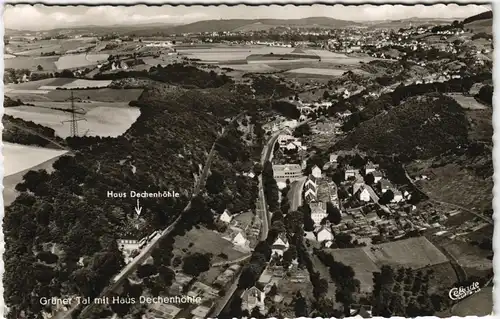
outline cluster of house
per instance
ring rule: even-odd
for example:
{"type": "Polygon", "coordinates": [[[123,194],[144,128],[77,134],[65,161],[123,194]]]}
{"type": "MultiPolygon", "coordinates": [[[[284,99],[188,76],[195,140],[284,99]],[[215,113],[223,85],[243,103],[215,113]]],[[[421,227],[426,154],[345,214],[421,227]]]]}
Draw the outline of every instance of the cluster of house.
{"type": "Polygon", "coordinates": [[[218,218],[219,221],[227,225],[228,227],[226,232],[222,238],[223,238],[231,242],[234,246],[234,248],[244,252],[249,252],[258,240],[258,237],[260,233],[260,223],[257,216],[253,216],[252,212],[247,212],[236,215],[232,215],[228,209],[225,209],[223,213],[218,218]],[[251,219],[251,221],[244,220],[246,219],[251,219]]]}
{"type": "Polygon", "coordinates": [[[293,151],[306,151],[307,147],[303,145],[299,138],[292,136],[294,135],[286,134],[280,134],[277,139],[277,143],[278,143],[280,149],[284,150],[293,151]]]}
{"type": "Polygon", "coordinates": [[[311,172],[304,184],[304,200],[309,205],[311,212],[311,219],[313,220],[315,229],[313,233],[315,238],[318,242],[323,243],[328,247],[333,243],[334,236],[328,224],[323,221],[328,217],[327,208],[327,203],[330,202],[338,208],[339,204],[337,192],[337,188],[334,182],[324,178],[321,170],[316,164],[311,170],[311,172]]]}
{"type": "Polygon", "coordinates": [[[121,251],[124,257],[124,260],[126,264],[130,263],[139,253],[141,249],[145,246],[154,238],[160,236],[161,233],[158,231],[154,231],[153,233],[139,240],[135,239],[118,239],[117,242],[119,250],[121,251]]]}
{"type": "MultiPolygon", "coordinates": [[[[168,294],[171,296],[186,296],[193,300],[201,300],[202,304],[195,304],[191,306],[191,309],[188,309],[189,313],[195,318],[206,318],[212,309],[219,297],[219,290],[216,289],[199,281],[195,281],[193,282],[194,278],[182,273],[176,273],[174,281],[169,289],[168,294]],[[188,292],[184,294],[186,286],[190,286],[188,292]]],[[[143,315],[142,319],[154,319],[158,318],[173,319],[186,307],[179,307],[175,304],[161,303],[153,303],[149,305],[147,312],[143,315]]]]}
{"type": "Polygon", "coordinates": [[[311,285],[307,269],[299,268],[296,260],[294,260],[287,270],[282,266],[269,264],[263,272],[254,286],[244,291],[241,296],[242,300],[242,309],[251,313],[256,307],[261,314],[265,315],[268,310],[266,303],[266,296],[269,295],[273,286],[280,287],[270,301],[276,305],[291,305],[296,291],[300,291],[301,287],[310,287],[311,285]]]}

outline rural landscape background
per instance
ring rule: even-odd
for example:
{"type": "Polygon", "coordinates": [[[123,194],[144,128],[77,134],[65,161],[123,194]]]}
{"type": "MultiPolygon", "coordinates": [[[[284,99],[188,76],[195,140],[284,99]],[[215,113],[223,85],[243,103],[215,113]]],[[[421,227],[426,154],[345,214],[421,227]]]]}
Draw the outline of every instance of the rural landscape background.
{"type": "Polygon", "coordinates": [[[85,7],[6,5],[4,15],[4,114],[3,118],[5,274],[3,280],[6,318],[117,318],[350,317],[482,316],[492,313],[493,249],[492,78],[493,54],[491,6],[473,5],[418,6],[335,6],[85,7]],[[474,286],[470,294],[453,296],[455,289],[474,286]],[[136,199],[132,193],[146,194],[136,199]]]}

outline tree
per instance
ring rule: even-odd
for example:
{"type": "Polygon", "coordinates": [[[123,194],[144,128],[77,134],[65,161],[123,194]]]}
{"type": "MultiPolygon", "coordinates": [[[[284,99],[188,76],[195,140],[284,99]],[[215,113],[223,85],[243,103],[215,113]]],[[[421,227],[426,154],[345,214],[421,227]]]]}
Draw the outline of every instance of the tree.
{"type": "Polygon", "coordinates": [[[224,177],[222,174],[215,170],[213,170],[211,174],[207,179],[206,184],[206,188],[209,194],[216,194],[221,193],[224,189],[224,177]]]}
{"type": "Polygon", "coordinates": [[[372,173],[367,174],[364,178],[364,180],[365,184],[369,185],[373,185],[375,181],[375,179],[372,173]]]}
{"type": "Polygon", "coordinates": [[[296,233],[298,230],[302,228],[302,225],[304,220],[303,213],[299,211],[292,211],[287,214],[285,218],[285,226],[288,231],[292,233],[296,233]]]}
{"type": "Polygon", "coordinates": [[[40,65],[38,65],[37,68],[38,71],[43,71],[43,67],[40,65]]]}
{"type": "Polygon", "coordinates": [[[308,316],[309,314],[307,302],[306,300],[299,291],[298,291],[293,300],[294,313],[296,317],[301,317],[308,316]]]}
{"type": "Polygon", "coordinates": [[[299,137],[308,136],[312,134],[312,131],[310,125],[307,123],[306,123],[299,126],[294,130],[293,135],[295,137],[299,137]]]}
{"type": "Polygon", "coordinates": [[[158,269],[153,265],[149,264],[143,264],[145,265],[140,265],[137,270],[137,275],[139,278],[143,278],[151,276],[157,273],[158,273],[158,269]]]}
{"type": "Polygon", "coordinates": [[[340,224],[341,220],[341,213],[339,209],[331,202],[327,202],[327,208],[328,220],[336,225],[340,224]]]}
{"type": "Polygon", "coordinates": [[[388,190],[380,197],[379,202],[379,204],[384,205],[385,205],[391,202],[391,201],[394,197],[394,194],[392,190],[388,190]]]}
{"type": "Polygon", "coordinates": [[[182,268],[184,273],[195,277],[204,272],[210,270],[210,257],[208,254],[194,253],[183,258],[183,264],[182,268]]]}
{"type": "Polygon", "coordinates": [[[158,270],[159,274],[159,277],[163,282],[166,286],[171,286],[172,283],[175,278],[175,272],[171,269],[163,265],[161,266],[160,266],[158,270]]]}
{"type": "Polygon", "coordinates": [[[323,99],[326,100],[330,97],[330,96],[329,92],[325,90],[323,94],[323,99]]]}

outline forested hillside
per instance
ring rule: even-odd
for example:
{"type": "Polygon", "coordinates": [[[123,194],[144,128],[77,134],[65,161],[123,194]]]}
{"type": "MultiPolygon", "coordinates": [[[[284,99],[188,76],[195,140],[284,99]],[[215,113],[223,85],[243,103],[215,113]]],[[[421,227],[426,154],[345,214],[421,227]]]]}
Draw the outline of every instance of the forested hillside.
{"type": "MultiPolygon", "coordinates": [[[[18,319],[22,310],[30,318],[42,309],[38,301],[41,296],[57,296],[74,294],[95,296],[106,286],[108,281],[124,264],[115,240],[124,237],[138,238],[156,229],[164,228],[185,206],[191,193],[195,178],[206,159],[207,154],[227,119],[255,106],[255,101],[244,101],[221,88],[211,91],[191,90],[176,94],[168,94],[160,84],[144,92],[137,104],[141,111],[140,117],[123,136],[115,138],[81,137],[67,139],[68,144],[75,150],[75,156],[64,156],[54,163],[55,171],[49,175],[45,171],[31,172],[25,175],[24,182],[16,187],[23,193],[5,210],[4,225],[6,251],[4,255],[6,274],[4,278],[6,304],[10,307],[9,318],[18,319]],[[108,191],[127,192],[132,190],[143,191],[174,191],[181,194],[179,199],[143,199],[142,225],[138,230],[133,227],[135,199],[114,199],[106,197],[108,191]],[[23,269],[23,275],[19,277],[19,269],[23,269]]],[[[231,166],[232,162],[226,161],[225,166],[231,166]]]]}

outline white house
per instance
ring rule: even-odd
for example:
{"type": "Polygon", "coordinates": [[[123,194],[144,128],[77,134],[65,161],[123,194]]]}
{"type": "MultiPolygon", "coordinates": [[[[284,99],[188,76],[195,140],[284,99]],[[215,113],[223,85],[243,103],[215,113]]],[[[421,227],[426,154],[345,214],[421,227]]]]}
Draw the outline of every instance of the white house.
{"type": "Polygon", "coordinates": [[[233,234],[231,242],[236,246],[245,247],[247,246],[248,241],[245,237],[242,232],[238,232],[234,234],[233,234]]]}
{"type": "Polygon", "coordinates": [[[242,310],[246,310],[250,313],[254,308],[258,307],[261,312],[265,311],[265,306],[264,302],[265,298],[265,293],[257,288],[257,287],[254,286],[250,288],[246,290],[245,290],[241,296],[242,302],[242,310]]]}
{"type": "Polygon", "coordinates": [[[289,247],[289,243],[285,235],[284,234],[280,234],[273,244],[271,248],[272,250],[272,255],[274,255],[276,254],[280,256],[283,256],[283,254],[289,247]]]}
{"type": "Polygon", "coordinates": [[[374,182],[375,184],[379,182],[383,177],[382,173],[378,171],[374,171],[373,173],[372,171],[372,174],[374,178],[374,182]]]}
{"type": "Polygon", "coordinates": [[[391,202],[396,203],[398,203],[402,201],[403,199],[403,195],[400,190],[395,190],[393,191],[394,195],[393,200],[392,198],[391,202]]]}
{"type": "Polygon", "coordinates": [[[316,178],[321,178],[322,174],[321,170],[316,164],[312,169],[312,175],[316,178]]]}
{"type": "Polygon", "coordinates": [[[331,231],[326,227],[322,227],[318,232],[316,236],[317,236],[317,240],[318,242],[333,241],[334,239],[334,237],[331,231]]]}
{"type": "Polygon", "coordinates": [[[315,176],[310,175],[306,181],[304,185],[304,187],[312,187],[316,188],[317,187],[316,180],[314,177],[315,176]]]}
{"type": "Polygon", "coordinates": [[[355,177],[358,173],[359,175],[359,170],[355,169],[351,167],[347,167],[345,171],[345,180],[347,180],[351,177],[355,177]]]}
{"type": "Polygon", "coordinates": [[[373,163],[369,162],[365,165],[365,175],[370,173],[375,172],[375,171],[377,167],[373,163]]]}
{"type": "Polygon", "coordinates": [[[368,202],[371,200],[371,197],[369,192],[367,188],[363,187],[362,186],[358,192],[358,196],[361,201],[368,202]]]}
{"type": "Polygon", "coordinates": [[[338,157],[338,155],[336,154],[331,154],[330,157],[330,163],[337,163],[338,157]]]}
{"type": "Polygon", "coordinates": [[[286,134],[282,134],[280,135],[279,135],[277,140],[281,148],[282,147],[286,147],[287,144],[296,140],[296,139],[294,136],[286,134]]]}
{"type": "Polygon", "coordinates": [[[225,223],[229,224],[232,220],[233,218],[232,216],[226,208],[223,213],[220,215],[219,220],[220,220],[225,223]]]}
{"type": "Polygon", "coordinates": [[[315,202],[309,204],[311,211],[311,217],[315,225],[316,226],[320,225],[322,220],[328,216],[326,208],[326,203],[322,202],[315,202]]]}

